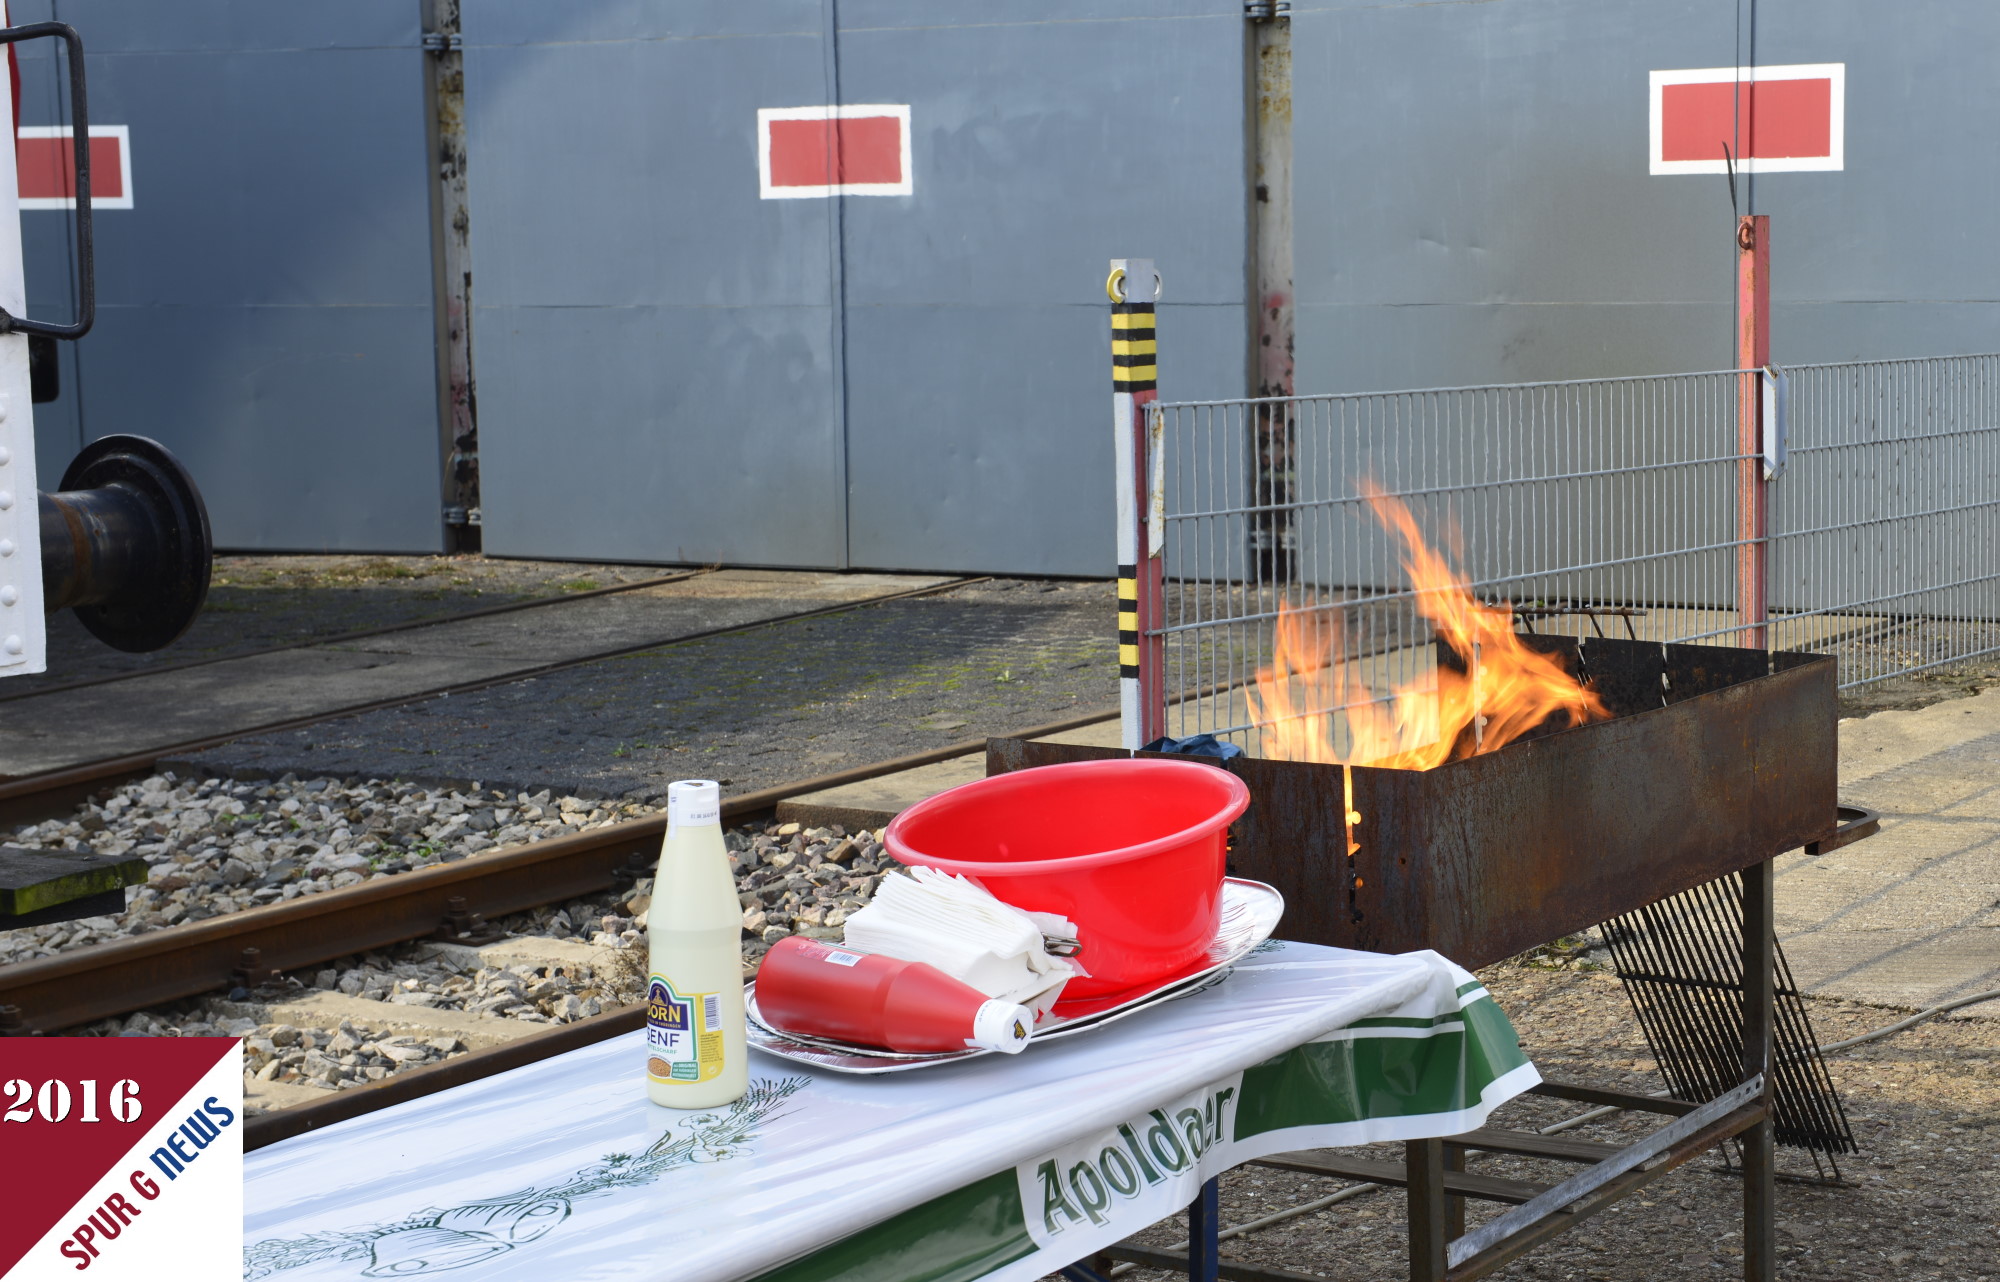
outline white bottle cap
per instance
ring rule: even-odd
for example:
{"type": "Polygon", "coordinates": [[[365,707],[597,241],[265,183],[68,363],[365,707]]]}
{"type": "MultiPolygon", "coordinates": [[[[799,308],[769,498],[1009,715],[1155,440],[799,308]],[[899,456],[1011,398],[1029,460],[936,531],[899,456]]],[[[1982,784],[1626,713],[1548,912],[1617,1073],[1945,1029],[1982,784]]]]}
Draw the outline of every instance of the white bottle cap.
{"type": "Polygon", "coordinates": [[[668,823],[670,828],[720,824],[720,790],[717,782],[706,780],[683,780],[670,783],[668,791],[668,823]]]}
{"type": "Polygon", "coordinates": [[[1035,1020],[1033,1013],[1025,1006],[997,999],[984,1002],[976,1011],[972,1036],[966,1040],[969,1047],[1012,1054],[1019,1053],[1030,1040],[1035,1020]]]}

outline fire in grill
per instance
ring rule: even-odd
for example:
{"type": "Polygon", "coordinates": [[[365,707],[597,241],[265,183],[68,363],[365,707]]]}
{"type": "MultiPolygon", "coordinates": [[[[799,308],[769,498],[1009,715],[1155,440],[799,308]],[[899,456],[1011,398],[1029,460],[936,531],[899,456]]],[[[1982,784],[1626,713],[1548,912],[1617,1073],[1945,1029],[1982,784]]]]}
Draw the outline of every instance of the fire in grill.
{"type": "MultiPolygon", "coordinates": [[[[1473,969],[1504,959],[1831,836],[1836,817],[1835,664],[1828,657],[1597,638],[1524,636],[1519,639],[1590,685],[1610,716],[1561,729],[1538,728],[1507,746],[1420,770],[1239,757],[1221,764],[1248,783],[1254,802],[1232,834],[1231,873],[1272,883],[1287,897],[1287,935],[1304,941],[1385,952],[1432,948],[1473,969]]],[[[1120,750],[1000,739],[989,742],[988,773],[1124,754],[1120,750]]]]}

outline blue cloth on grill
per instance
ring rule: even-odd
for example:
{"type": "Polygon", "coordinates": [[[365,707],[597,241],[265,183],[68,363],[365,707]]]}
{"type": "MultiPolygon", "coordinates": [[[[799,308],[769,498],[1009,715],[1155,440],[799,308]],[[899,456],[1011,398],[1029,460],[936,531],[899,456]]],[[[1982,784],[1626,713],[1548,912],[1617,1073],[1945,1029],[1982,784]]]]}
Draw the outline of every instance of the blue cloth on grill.
{"type": "Polygon", "coordinates": [[[1170,754],[1208,757],[1223,760],[1227,760],[1243,755],[1243,749],[1236,744],[1219,740],[1212,733],[1204,733],[1181,739],[1162,737],[1143,746],[1142,751],[1170,754]]]}

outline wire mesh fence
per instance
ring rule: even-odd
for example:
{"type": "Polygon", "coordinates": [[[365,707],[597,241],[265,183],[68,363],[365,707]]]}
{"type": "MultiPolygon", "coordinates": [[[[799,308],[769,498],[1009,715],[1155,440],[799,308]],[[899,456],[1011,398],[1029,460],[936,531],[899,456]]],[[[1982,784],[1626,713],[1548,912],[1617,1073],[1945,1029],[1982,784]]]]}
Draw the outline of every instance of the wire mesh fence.
{"type": "Polygon", "coordinates": [[[2000,356],[1983,355],[1799,367],[1789,370],[1790,462],[1772,487],[1770,596],[1774,646],[1837,654],[1844,687],[1938,669],[2000,652],[2000,356]]]}
{"type": "MultiPolygon", "coordinates": [[[[1403,747],[1427,733],[1423,709],[1438,702],[1439,667],[1481,660],[1437,645],[1466,611],[1419,573],[1429,563],[1403,530],[1434,551],[1476,604],[1501,611],[1512,632],[1732,645],[1757,642],[1739,599],[1739,555],[1751,540],[1739,522],[1739,482],[1756,462],[1738,450],[1741,398],[1759,394],[1756,374],[1722,371],[1669,376],[1283,399],[1165,403],[1153,407],[1165,474],[1165,619],[1151,634],[1164,651],[1169,734],[1215,733],[1263,756],[1300,756],[1297,729],[1308,726],[1319,760],[1347,760],[1390,713],[1403,747]]],[[[1844,687],[1959,662],[2000,649],[2000,356],[1803,367],[1788,372],[1789,465],[1770,487],[1768,646],[1838,654],[1844,687]]]]}

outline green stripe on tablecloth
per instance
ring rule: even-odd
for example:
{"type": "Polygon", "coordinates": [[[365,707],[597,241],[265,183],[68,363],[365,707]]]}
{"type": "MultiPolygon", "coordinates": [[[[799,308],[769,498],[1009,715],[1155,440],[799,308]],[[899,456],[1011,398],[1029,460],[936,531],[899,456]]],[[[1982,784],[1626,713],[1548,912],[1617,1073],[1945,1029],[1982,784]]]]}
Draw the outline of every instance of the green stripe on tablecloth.
{"type": "Polygon", "coordinates": [[[1027,1231],[1015,1172],[1010,1168],[918,1206],[802,1258],[759,1276],[754,1282],[917,1282],[968,1282],[1032,1253],[1036,1248],[1027,1231]]]}
{"type": "Polygon", "coordinates": [[[1460,1023],[1463,1019],[1463,1012],[1458,1009],[1430,1017],[1414,1017],[1392,1016],[1370,1017],[1355,1021],[1346,1027],[1350,1029],[1391,1028],[1429,1029],[1447,1023],[1460,1023]]]}
{"type": "MultiPolygon", "coordinates": [[[[1236,1112],[1235,1141],[1276,1129],[1459,1111],[1478,1103],[1485,1088],[1526,1061],[1510,1023],[1492,998],[1482,995],[1460,1009],[1432,1019],[1388,1017],[1356,1021],[1350,1028],[1422,1029],[1427,1035],[1346,1037],[1303,1045],[1245,1071],[1236,1112]]],[[[759,1282],[968,1282],[1036,1251],[1027,1229],[1015,1173],[1011,1168],[927,1202],[754,1279],[759,1282]]]]}
{"type": "MultiPolygon", "coordinates": [[[[1339,1124],[1391,1117],[1455,1112],[1478,1104],[1485,1087],[1526,1062],[1511,1026],[1491,998],[1479,998],[1464,1007],[1462,1027],[1435,1027],[1428,1037],[1351,1037],[1308,1043],[1245,1071],[1235,1117],[1235,1140],[1290,1127],[1339,1124]]],[[[1431,1021],[1388,1021],[1428,1027],[1431,1021]]]]}

